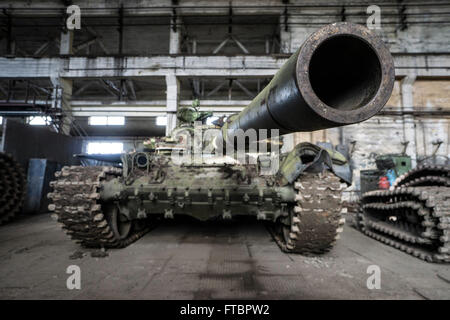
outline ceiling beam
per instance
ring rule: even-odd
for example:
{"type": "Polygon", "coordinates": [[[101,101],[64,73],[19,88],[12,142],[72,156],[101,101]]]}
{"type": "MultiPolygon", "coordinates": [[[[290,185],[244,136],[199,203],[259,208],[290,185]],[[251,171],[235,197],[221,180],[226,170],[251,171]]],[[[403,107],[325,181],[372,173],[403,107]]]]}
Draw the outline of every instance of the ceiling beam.
{"type": "Polygon", "coordinates": [[[233,83],[234,83],[245,93],[249,96],[249,98],[253,99],[255,96],[255,94],[254,94],[250,91],[238,80],[234,79],[233,83]]]}
{"type": "MultiPolygon", "coordinates": [[[[99,57],[95,58],[79,57],[47,58],[12,58],[0,57],[1,78],[49,78],[54,76],[55,71],[59,71],[60,76],[66,78],[132,78],[157,76],[165,77],[168,73],[183,77],[224,77],[228,78],[251,77],[272,77],[287,60],[287,57],[273,56],[265,56],[240,55],[236,56],[160,56],[138,57],[132,56],[120,58],[125,63],[118,66],[116,57],[99,57]]],[[[396,77],[401,77],[412,74],[418,77],[449,77],[450,53],[441,53],[437,54],[393,54],[396,77]]]]}
{"type": "Polygon", "coordinates": [[[73,93],[73,96],[77,96],[79,95],[92,85],[95,83],[91,81],[88,81],[84,84],[77,90],[73,93]]]}
{"type": "Polygon", "coordinates": [[[132,95],[132,99],[136,100],[136,96],[133,80],[128,78],[127,83],[130,89],[130,91],[132,95]]]}
{"type": "Polygon", "coordinates": [[[103,88],[109,93],[116,98],[118,97],[116,93],[116,92],[113,91],[110,86],[106,81],[106,80],[99,79],[98,81],[103,88]]]}

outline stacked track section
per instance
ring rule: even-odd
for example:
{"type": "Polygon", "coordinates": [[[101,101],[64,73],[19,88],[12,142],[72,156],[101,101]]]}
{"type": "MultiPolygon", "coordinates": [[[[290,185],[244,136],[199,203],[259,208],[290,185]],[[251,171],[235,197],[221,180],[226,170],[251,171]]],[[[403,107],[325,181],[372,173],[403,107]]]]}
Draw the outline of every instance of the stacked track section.
{"type": "Polygon", "coordinates": [[[394,187],[424,186],[441,186],[450,187],[450,166],[440,165],[420,165],[415,168],[409,171],[395,180],[394,187]]]}
{"type": "Polygon", "coordinates": [[[17,162],[9,155],[4,153],[0,153],[0,225],[8,221],[21,211],[24,202],[26,186],[26,179],[24,171],[21,165],[17,162]]]}
{"type": "Polygon", "coordinates": [[[433,165],[419,167],[408,172],[397,180],[393,189],[389,190],[377,190],[368,192],[363,195],[361,201],[362,210],[358,218],[361,231],[373,238],[429,262],[450,262],[450,188],[447,181],[449,176],[450,168],[446,166],[439,166],[433,165]]]}

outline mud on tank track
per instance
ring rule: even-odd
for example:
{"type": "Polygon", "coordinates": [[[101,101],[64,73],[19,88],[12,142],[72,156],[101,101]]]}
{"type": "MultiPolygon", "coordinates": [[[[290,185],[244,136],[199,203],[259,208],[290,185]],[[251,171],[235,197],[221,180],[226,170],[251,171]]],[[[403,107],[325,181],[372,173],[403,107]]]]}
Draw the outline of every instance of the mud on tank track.
{"type": "Polygon", "coordinates": [[[340,182],[340,179],[331,172],[326,170],[322,173],[303,173],[295,182],[294,186],[297,192],[295,205],[292,209],[289,217],[283,221],[269,224],[268,227],[280,248],[285,252],[289,253],[312,254],[319,254],[327,252],[331,249],[339,238],[339,234],[343,231],[345,220],[341,215],[342,204],[341,195],[342,191],[346,186],[340,182]]]}
{"type": "Polygon", "coordinates": [[[49,205],[49,210],[53,211],[57,220],[70,238],[83,246],[88,247],[120,248],[128,245],[140,238],[149,230],[148,227],[137,228],[136,226],[132,226],[128,235],[124,238],[119,235],[117,231],[117,227],[109,214],[105,209],[106,205],[99,202],[100,197],[99,190],[102,181],[121,175],[121,169],[113,167],[93,167],[72,166],[70,167],[64,167],[61,171],[54,173],[58,180],[50,182],[54,192],[48,194],[48,198],[52,200],[53,203],[49,205]]]}

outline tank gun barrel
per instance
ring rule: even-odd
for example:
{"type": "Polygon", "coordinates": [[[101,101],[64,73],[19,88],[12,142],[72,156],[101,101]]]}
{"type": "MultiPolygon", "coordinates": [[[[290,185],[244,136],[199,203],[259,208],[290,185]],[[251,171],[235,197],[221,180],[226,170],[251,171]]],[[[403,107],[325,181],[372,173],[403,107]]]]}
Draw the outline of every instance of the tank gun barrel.
{"type": "Polygon", "coordinates": [[[231,141],[239,129],[245,130],[252,129],[279,129],[279,134],[306,131],[311,131],[353,124],[369,119],[381,110],[387,102],[392,92],[395,78],[393,59],[387,47],[379,36],[363,26],[346,22],[327,25],[312,34],[278,71],[270,82],[253,100],[246,108],[237,115],[229,119],[223,128],[223,134],[227,141],[231,141]]]}

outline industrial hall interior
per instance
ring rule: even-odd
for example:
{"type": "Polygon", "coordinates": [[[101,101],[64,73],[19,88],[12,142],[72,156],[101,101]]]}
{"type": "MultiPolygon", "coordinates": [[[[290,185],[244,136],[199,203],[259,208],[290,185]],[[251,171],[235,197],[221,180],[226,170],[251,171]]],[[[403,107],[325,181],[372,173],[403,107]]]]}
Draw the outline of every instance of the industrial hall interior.
{"type": "MultiPolygon", "coordinates": [[[[105,300],[312,300],[449,300],[450,294],[450,2],[446,0],[215,0],[14,0],[0,0],[0,299],[105,300]]],[[[211,317],[242,314],[226,308],[211,312],[211,317]]],[[[249,303],[244,311],[257,314],[249,303]]],[[[175,312],[202,312],[202,308],[175,312]]]]}

